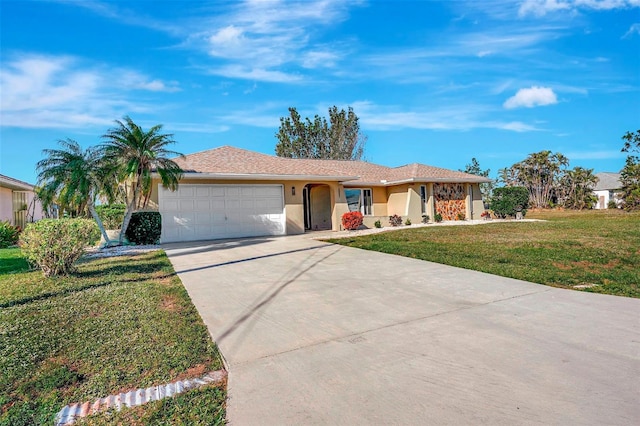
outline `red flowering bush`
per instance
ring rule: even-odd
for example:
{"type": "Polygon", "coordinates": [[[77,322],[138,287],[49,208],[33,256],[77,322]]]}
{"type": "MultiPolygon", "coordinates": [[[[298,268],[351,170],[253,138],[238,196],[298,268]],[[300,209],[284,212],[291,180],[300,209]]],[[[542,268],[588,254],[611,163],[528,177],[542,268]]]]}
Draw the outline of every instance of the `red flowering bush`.
{"type": "Polygon", "coordinates": [[[357,211],[349,212],[342,215],[342,224],[344,229],[349,230],[356,230],[362,225],[363,221],[363,214],[357,211]]]}

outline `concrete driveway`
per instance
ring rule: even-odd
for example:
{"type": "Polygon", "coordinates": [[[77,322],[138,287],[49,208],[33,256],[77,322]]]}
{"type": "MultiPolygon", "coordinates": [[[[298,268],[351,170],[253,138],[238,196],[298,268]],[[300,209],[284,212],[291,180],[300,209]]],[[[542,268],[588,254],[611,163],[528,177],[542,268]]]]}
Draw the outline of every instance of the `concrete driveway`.
{"type": "Polygon", "coordinates": [[[640,423],[640,300],[563,290],[417,260],[322,243],[303,236],[167,245],[163,246],[229,366],[228,420],[233,425],[288,424],[405,424],[518,424],[627,425],[640,423]]]}

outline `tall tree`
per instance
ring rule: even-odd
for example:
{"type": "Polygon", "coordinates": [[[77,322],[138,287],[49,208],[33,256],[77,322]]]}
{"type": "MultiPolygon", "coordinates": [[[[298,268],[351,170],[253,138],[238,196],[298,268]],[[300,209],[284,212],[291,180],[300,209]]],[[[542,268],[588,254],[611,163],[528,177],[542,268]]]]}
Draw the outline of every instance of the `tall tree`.
{"type": "MultiPolygon", "coordinates": [[[[484,177],[489,177],[490,169],[482,170],[478,161],[474,156],[471,160],[471,163],[465,165],[465,168],[460,170],[460,171],[471,174],[484,177]]],[[[481,183],[480,188],[482,193],[485,200],[491,198],[492,193],[494,186],[494,182],[481,183]]]]}
{"type": "Polygon", "coordinates": [[[577,166],[570,170],[567,170],[560,179],[559,185],[556,191],[559,203],[567,208],[583,210],[593,208],[597,200],[593,190],[599,179],[593,173],[593,169],[587,169],[577,166]]]}
{"type": "Polygon", "coordinates": [[[62,148],[58,150],[50,149],[42,150],[47,157],[39,161],[36,166],[38,173],[38,194],[43,203],[43,208],[48,209],[53,202],[73,216],[85,215],[87,211],[95,220],[107,244],[111,243],[101,220],[95,209],[95,203],[98,196],[102,193],[110,195],[113,188],[108,185],[108,179],[105,179],[107,172],[103,158],[99,150],[90,148],[83,150],[75,140],[68,139],[57,141],[62,148]]]}
{"type": "Polygon", "coordinates": [[[275,150],[279,157],[296,158],[334,159],[349,160],[360,160],[363,156],[366,137],[360,132],[359,119],[350,106],[347,111],[334,106],[329,109],[329,122],[323,117],[316,115],[313,120],[306,118],[302,120],[295,107],[289,108],[290,117],[280,117],[281,126],[275,136],[278,140],[275,150]]]}
{"type": "MultiPolygon", "coordinates": [[[[628,155],[625,162],[625,165],[621,171],[621,178],[623,205],[626,210],[640,210],[640,157],[635,155],[628,155]]],[[[621,138],[625,141],[621,152],[640,152],[640,129],[635,132],[628,132],[621,138]]]]}
{"type": "Polygon", "coordinates": [[[145,206],[151,192],[152,173],[156,172],[160,177],[163,187],[173,190],[177,189],[179,180],[182,176],[182,169],[169,157],[182,157],[182,154],[168,149],[169,145],[174,144],[173,135],[161,133],[162,125],[156,125],[145,131],[126,115],[122,121],[116,120],[116,127],[109,129],[103,137],[106,141],[101,147],[105,160],[110,164],[122,183],[123,193],[127,205],[119,238],[120,245],[122,244],[127,227],[134,211],[145,206]]]}
{"type": "Polygon", "coordinates": [[[511,166],[509,169],[502,172],[510,181],[509,185],[514,186],[522,186],[528,189],[530,204],[534,207],[541,208],[545,208],[550,206],[556,195],[555,190],[559,184],[566,168],[569,162],[567,158],[560,153],[551,154],[551,151],[546,150],[536,153],[532,153],[524,160],[511,166]]]}

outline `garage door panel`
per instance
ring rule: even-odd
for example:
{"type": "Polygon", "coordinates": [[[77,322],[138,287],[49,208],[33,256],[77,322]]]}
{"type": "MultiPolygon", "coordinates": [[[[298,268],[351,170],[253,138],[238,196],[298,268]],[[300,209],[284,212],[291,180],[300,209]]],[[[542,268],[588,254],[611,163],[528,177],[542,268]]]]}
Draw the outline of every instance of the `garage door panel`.
{"type": "Polygon", "coordinates": [[[210,191],[209,187],[205,186],[197,186],[195,190],[195,196],[201,198],[209,198],[210,196],[210,191]]]}
{"type": "Polygon", "coordinates": [[[272,186],[270,187],[264,188],[259,194],[255,194],[260,198],[276,198],[281,196],[282,194],[282,188],[272,186]]]}
{"type": "Polygon", "coordinates": [[[181,198],[179,201],[179,211],[184,212],[193,212],[195,209],[195,200],[193,199],[187,199],[181,198]]]}
{"type": "Polygon", "coordinates": [[[163,206],[166,211],[177,211],[178,209],[179,204],[178,200],[172,199],[174,200],[164,200],[163,204],[165,205],[163,206]]]}
{"type": "Polygon", "coordinates": [[[185,184],[179,186],[177,191],[171,192],[159,186],[159,203],[162,216],[163,231],[162,242],[245,237],[267,235],[284,235],[286,222],[283,199],[283,187],[279,185],[235,185],[185,184]]]}
{"type": "Polygon", "coordinates": [[[253,212],[254,207],[254,203],[255,204],[253,199],[241,199],[240,202],[241,208],[244,210],[248,210],[249,212],[253,212]]]}
{"type": "Polygon", "coordinates": [[[226,189],[226,191],[225,196],[228,198],[239,199],[241,195],[241,190],[239,186],[228,186],[224,188],[226,189]]]}
{"type": "Polygon", "coordinates": [[[225,196],[225,187],[219,186],[210,186],[209,188],[209,192],[211,197],[219,197],[224,198],[225,196]]]}
{"type": "Polygon", "coordinates": [[[234,210],[240,210],[241,208],[241,200],[239,199],[227,199],[225,203],[225,207],[227,211],[234,210]]]}
{"type": "Polygon", "coordinates": [[[190,197],[190,198],[194,197],[195,193],[195,186],[193,185],[183,185],[185,186],[179,187],[179,190],[175,191],[176,196],[183,197],[190,197]]]}

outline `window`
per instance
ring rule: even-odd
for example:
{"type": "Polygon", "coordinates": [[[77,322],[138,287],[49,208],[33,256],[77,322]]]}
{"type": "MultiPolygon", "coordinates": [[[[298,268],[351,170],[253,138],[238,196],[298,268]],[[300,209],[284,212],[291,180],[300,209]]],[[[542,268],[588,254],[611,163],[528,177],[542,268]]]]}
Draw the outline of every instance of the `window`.
{"type": "Polygon", "coordinates": [[[426,212],[426,207],[427,197],[426,190],[426,186],[422,185],[423,186],[420,186],[421,207],[421,209],[422,214],[425,214],[426,212]]]}
{"type": "Polygon", "coordinates": [[[372,215],[372,189],[345,189],[345,195],[348,205],[349,211],[360,211],[364,215],[372,215]]]}

